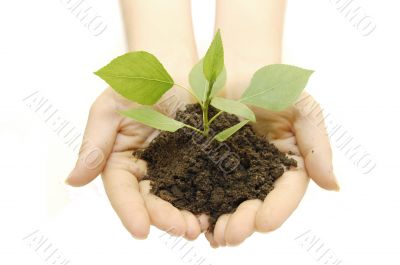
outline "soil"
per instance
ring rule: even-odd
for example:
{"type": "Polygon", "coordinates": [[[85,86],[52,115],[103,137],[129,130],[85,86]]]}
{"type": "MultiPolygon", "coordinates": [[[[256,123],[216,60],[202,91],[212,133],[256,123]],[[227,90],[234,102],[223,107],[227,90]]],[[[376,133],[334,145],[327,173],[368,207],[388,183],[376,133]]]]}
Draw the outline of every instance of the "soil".
{"type": "MultiPolygon", "coordinates": [[[[147,175],[143,178],[151,181],[151,192],[172,204],[179,209],[184,209],[196,214],[209,214],[209,231],[212,232],[218,217],[226,213],[232,213],[244,200],[257,199],[263,200],[274,187],[275,180],[281,176],[287,168],[298,166],[296,161],[286,156],[264,138],[255,134],[250,125],[246,125],[224,142],[220,143],[211,137],[207,138],[188,128],[183,128],[174,133],[166,132],[161,132],[159,136],[152,141],[147,149],[135,152],[136,156],[148,162],[147,175]]],[[[187,105],[185,110],[177,112],[176,119],[191,125],[202,130],[202,114],[200,106],[196,105],[187,105]]],[[[211,124],[211,132],[217,133],[239,122],[238,118],[234,115],[223,113],[211,124]]],[[[216,113],[216,109],[212,108],[208,111],[210,118],[216,113]]]]}

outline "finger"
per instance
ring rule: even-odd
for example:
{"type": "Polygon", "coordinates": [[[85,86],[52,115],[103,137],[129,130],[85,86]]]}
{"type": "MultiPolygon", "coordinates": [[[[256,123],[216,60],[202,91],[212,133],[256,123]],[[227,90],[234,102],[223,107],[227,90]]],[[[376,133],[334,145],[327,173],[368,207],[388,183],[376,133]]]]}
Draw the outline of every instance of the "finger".
{"type": "Polygon", "coordinates": [[[141,193],[144,198],[145,203],[148,213],[150,217],[151,223],[160,229],[169,233],[175,236],[183,236],[186,231],[186,222],[181,212],[169,202],[163,200],[157,196],[150,193],[150,181],[144,180],[139,183],[141,193]]]}
{"type": "Polygon", "coordinates": [[[206,238],[209,242],[211,247],[213,248],[217,248],[218,247],[218,243],[215,241],[212,233],[208,231],[207,230],[204,234],[206,238]]]}
{"type": "Polygon", "coordinates": [[[118,152],[126,150],[133,150],[144,149],[148,147],[147,138],[148,135],[152,134],[153,130],[152,128],[146,127],[144,125],[137,123],[133,123],[129,125],[129,130],[123,129],[125,130],[120,130],[117,136],[113,147],[112,152],[118,152]]]}
{"type": "Polygon", "coordinates": [[[135,238],[142,239],[146,238],[149,232],[150,226],[150,222],[146,207],[145,206],[144,201],[139,191],[139,186],[136,178],[128,168],[124,168],[123,164],[127,165],[128,160],[132,164],[134,163],[125,156],[126,162],[122,161],[123,154],[113,153],[110,157],[110,163],[105,168],[102,174],[103,183],[107,194],[112,206],[121,220],[121,221],[125,227],[135,238]],[[112,163],[116,160],[120,161],[114,163],[112,163]]]}
{"type": "Polygon", "coordinates": [[[230,218],[231,214],[224,214],[219,217],[215,225],[213,234],[214,240],[218,246],[226,246],[225,236],[225,232],[226,226],[230,218]]]}
{"type": "Polygon", "coordinates": [[[280,151],[286,153],[291,152],[296,155],[300,155],[300,152],[297,146],[297,144],[295,136],[291,136],[286,138],[280,139],[270,140],[270,143],[274,144],[280,151]]]}
{"type": "Polygon", "coordinates": [[[201,214],[197,216],[197,218],[200,224],[201,231],[204,232],[208,229],[209,225],[209,217],[205,214],[201,214]]]}
{"type": "Polygon", "coordinates": [[[186,224],[186,232],[184,236],[185,238],[189,240],[193,240],[197,238],[200,235],[201,231],[200,225],[197,219],[193,214],[188,211],[184,210],[181,210],[181,213],[185,220],[186,224]]]}
{"type": "Polygon", "coordinates": [[[264,232],[268,232],[276,229],[280,227],[296,208],[300,202],[307,188],[309,179],[304,169],[304,164],[301,158],[297,158],[298,167],[294,169],[285,172],[275,183],[274,189],[269,193],[260,207],[256,214],[255,223],[257,231],[264,232]]]}
{"type": "Polygon", "coordinates": [[[256,215],[258,210],[262,204],[262,200],[249,200],[240,204],[239,206],[230,218],[225,230],[225,240],[228,245],[237,245],[241,243],[254,232],[255,228],[255,221],[256,215]]]}
{"type": "Polygon", "coordinates": [[[75,186],[81,186],[90,182],[100,174],[104,167],[107,159],[112,149],[117,133],[119,118],[107,101],[104,96],[100,96],[93,105],[90,111],[83,139],[79,153],[78,159],[74,168],[66,180],[66,183],[75,186]]]}
{"type": "Polygon", "coordinates": [[[296,116],[294,123],[294,129],[298,145],[301,153],[305,160],[305,165],[310,178],[314,180],[320,187],[330,190],[339,190],[339,186],[337,181],[333,172],[332,159],[332,153],[328,135],[324,123],[322,111],[319,105],[310,97],[306,97],[298,106],[299,111],[296,116]],[[304,105],[307,100],[313,105],[312,110],[306,112],[304,105]]]}

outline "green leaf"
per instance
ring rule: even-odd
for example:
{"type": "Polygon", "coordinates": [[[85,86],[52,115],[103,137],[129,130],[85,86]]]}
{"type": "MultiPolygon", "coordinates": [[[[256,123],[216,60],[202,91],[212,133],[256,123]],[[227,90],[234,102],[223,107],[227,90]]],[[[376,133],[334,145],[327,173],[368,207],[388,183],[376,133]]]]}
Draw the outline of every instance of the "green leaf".
{"type": "Polygon", "coordinates": [[[224,53],[222,41],[220,33],[220,31],[218,30],[206,54],[204,58],[203,71],[206,78],[211,84],[213,84],[218,76],[221,72],[224,66],[224,53]]]}
{"type": "Polygon", "coordinates": [[[105,81],[117,92],[128,99],[145,105],[151,105],[156,103],[166,91],[167,91],[174,85],[174,81],[156,57],[149,53],[142,51],[137,52],[130,52],[116,58],[107,65],[94,73],[105,81]]]}
{"type": "Polygon", "coordinates": [[[231,136],[235,133],[250,121],[248,120],[244,120],[239,123],[217,134],[214,138],[220,142],[222,142],[229,138],[231,136]]]}
{"type": "Polygon", "coordinates": [[[240,101],[263,108],[276,111],[284,110],[295,102],[307,84],[309,78],[313,71],[304,69],[294,66],[282,64],[276,64],[263,67],[256,72],[253,76],[250,85],[243,94],[240,101]]]}
{"type": "MultiPolygon", "coordinates": [[[[203,102],[205,101],[207,89],[208,89],[209,83],[204,75],[203,70],[203,60],[200,60],[192,69],[189,75],[189,82],[193,91],[198,98],[199,99],[203,102]]],[[[218,76],[216,80],[213,85],[211,93],[211,98],[215,96],[224,86],[226,81],[226,71],[225,66],[222,71],[218,76]]]]}
{"type": "Polygon", "coordinates": [[[219,97],[212,98],[211,105],[220,110],[239,116],[245,118],[249,120],[254,121],[256,120],[255,115],[251,109],[242,103],[241,102],[223,98],[219,97]]]}
{"type": "Polygon", "coordinates": [[[159,130],[174,132],[181,128],[185,126],[185,124],[168,117],[147,106],[143,106],[141,107],[119,112],[123,115],[135,120],[136,121],[159,130]]]}

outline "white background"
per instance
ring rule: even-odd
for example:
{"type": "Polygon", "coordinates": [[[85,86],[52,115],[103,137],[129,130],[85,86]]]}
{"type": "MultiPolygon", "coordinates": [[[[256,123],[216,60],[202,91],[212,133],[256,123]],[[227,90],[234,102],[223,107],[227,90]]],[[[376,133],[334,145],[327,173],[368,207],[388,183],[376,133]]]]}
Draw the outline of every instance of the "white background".
{"type": "MultiPolygon", "coordinates": [[[[36,235],[43,235],[51,249],[63,254],[73,264],[137,264],[145,261],[154,264],[194,264],[181,259],[184,252],[164,244],[161,231],[153,228],[148,240],[136,241],[124,230],[105,196],[99,178],[87,187],[76,189],[66,187],[63,182],[75,162],[76,154],[53,129],[42,114],[27,106],[23,99],[36,91],[51,104],[61,117],[75,126],[78,133],[84,130],[89,105],[106,85],[91,73],[126,50],[118,1],[85,1],[104,18],[107,28],[100,36],[95,37],[60,1],[43,0],[35,1],[21,0],[17,1],[2,1],[0,5],[0,77],[0,264],[49,264],[42,249],[37,250],[30,240],[36,235]]],[[[298,209],[278,231],[267,234],[255,234],[239,247],[213,250],[202,236],[188,246],[193,247],[192,252],[207,259],[203,264],[244,264],[250,262],[258,264],[324,264],[317,256],[324,253],[304,244],[302,233],[315,237],[320,245],[343,264],[400,264],[399,194],[400,176],[398,168],[399,137],[399,46],[400,6],[397,1],[358,0],[356,4],[376,22],[376,31],[365,37],[336,8],[332,0],[293,0],[288,3],[285,34],[285,62],[317,70],[306,89],[318,99],[334,124],[340,125],[371,158],[377,167],[367,174],[349,158],[333,138],[335,170],[341,184],[341,191],[337,193],[323,191],[312,183],[298,209]]],[[[194,0],[192,9],[199,51],[202,55],[211,39],[214,21],[214,1],[194,0]]]]}

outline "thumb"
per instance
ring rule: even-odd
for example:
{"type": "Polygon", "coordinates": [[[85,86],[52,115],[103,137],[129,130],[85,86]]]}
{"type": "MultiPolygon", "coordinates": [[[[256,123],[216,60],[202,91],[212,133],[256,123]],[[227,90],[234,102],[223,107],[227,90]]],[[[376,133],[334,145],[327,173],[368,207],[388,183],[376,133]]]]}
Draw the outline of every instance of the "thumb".
{"type": "Polygon", "coordinates": [[[301,153],[304,158],[307,171],[311,179],[324,189],[339,191],[340,187],[333,171],[332,156],[332,152],[327,131],[325,125],[322,110],[317,102],[315,102],[311,96],[307,95],[302,100],[298,102],[297,107],[296,119],[294,123],[294,128],[298,145],[301,153]]]}
{"type": "Polygon", "coordinates": [[[82,186],[87,184],[97,177],[101,173],[112,150],[118,129],[119,120],[116,116],[116,112],[109,106],[109,102],[105,102],[104,96],[100,96],[93,105],[90,110],[87,124],[76,164],[65,182],[72,186],[82,186]]]}

